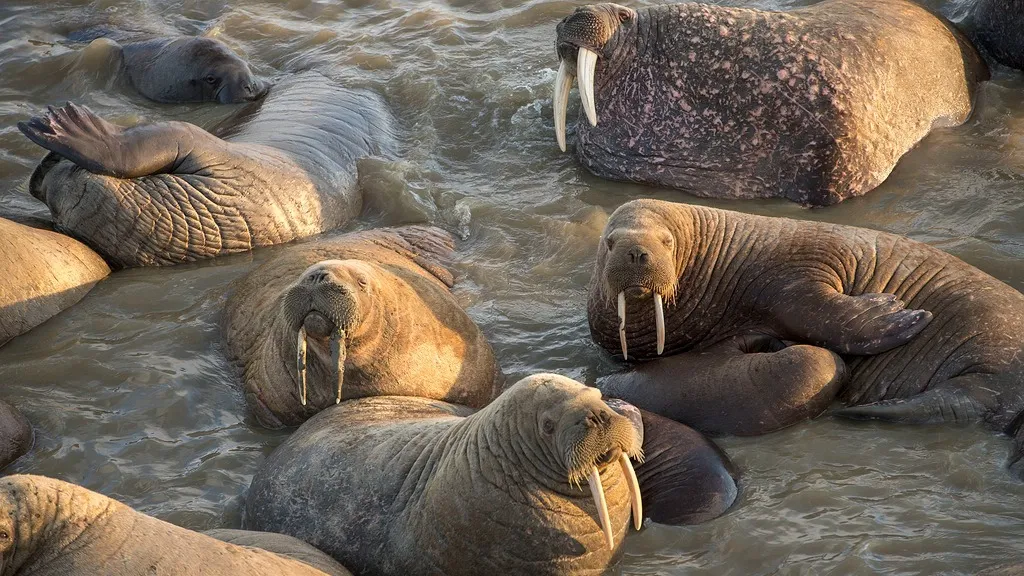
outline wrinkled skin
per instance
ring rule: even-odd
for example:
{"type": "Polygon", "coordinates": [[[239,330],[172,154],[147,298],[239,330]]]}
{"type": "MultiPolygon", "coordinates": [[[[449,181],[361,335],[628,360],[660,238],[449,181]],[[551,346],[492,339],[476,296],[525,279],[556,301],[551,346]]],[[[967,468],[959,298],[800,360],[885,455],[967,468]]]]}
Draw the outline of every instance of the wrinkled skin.
{"type": "Polygon", "coordinates": [[[64,309],[78,302],[100,280],[107,276],[110,271],[106,263],[89,248],[73,239],[58,233],[33,228],[0,218],[0,345],[40,324],[64,309]]]}
{"type": "Polygon", "coordinates": [[[348,234],[291,247],[241,279],[227,306],[226,336],[231,352],[243,367],[247,404],[263,426],[274,428],[299,424],[336,401],[338,378],[337,361],[332,358],[329,338],[341,328],[346,331],[342,397],[348,399],[380,395],[404,395],[437,399],[479,408],[494,398],[502,383],[490,345],[450,292],[455,279],[440,262],[452,254],[453,238],[440,229],[420,225],[348,234]],[[296,352],[299,328],[304,326],[307,337],[307,406],[300,405],[296,352]]]}
{"type": "Polygon", "coordinates": [[[34,438],[33,430],[27,418],[7,402],[0,400],[0,469],[5,467],[23,455],[31,448],[34,438]]]}
{"type": "Polygon", "coordinates": [[[224,542],[238,546],[260,549],[301,562],[331,576],[351,576],[350,572],[326,554],[295,538],[280,534],[273,533],[231,529],[216,529],[203,532],[203,534],[224,542]]]}
{"type": "Polygon", "coordinates": [[[226,104],[254,101],[266,94],[268,84],[254,76],[247,63],[220,40],[206,37],[162,37],[121,44],[105,39],[97,41],[111,44],[119,59],[123,71],[134,88],[147,98],[162,103],[215,102],[226,104]]]}
{"type": "MultiPolygon", "coordinates": [[[[641,442],[630,420],[611,411],[596,390],[555,375],[536,375],[518,382],[478,413],[464,407],[413,397],[377,397],[350,401],[324,411],[307,422],[269,457],[256,474],[246,500],[245,525],[292,535],[319,547],[360,574],[477,574],[481,573],[600,574],[618,559],[630,516],[630,499],[624,475],[615,463],[618,454],[636,454],[641,442]],[[615,544],[607,546],[586,480],[577,480],[591,465],[599,468],[615,544]]],[[[668,463],[691,466],[689,478],[714,476],[710,462],[706,471],[696,465],[710,450],[706,442],[686,455],[670,446],[668,463]]],[[[727,472],[707,483],[733,492],[719,495],[709,508],[735,497],[735,486],[727,472]]],[[[696,499],[677,489],[668,497],[696,499]]],[[[717,471],[726,468],[721,458],[714,461],[717,471]]]]}
{"type": "Polygon", "coordinates": [[[576,131],[576,154],[588,171],[605,178],[677,188],[699,196],[733,198],[781,197],[807,205],[829,205],[870,191],[887,177],[900,157],[937,126],[960,125],[970,116],[976,84],[988,78],[988,70],[969,41],[946,21],[908,0],[829,0],[793,11],[777,12],[686,3],[635,10],[608,3],[578,8],[557,26],[556,52],[574,76],[581,47],[597,53],[594,89],[597,123],[594,127],[581,112],[576,131]]]}
{"type": "Polygon", "coordinates": [[[194,125],[182,122],[164,122],[121,128],[103,120],[85,108],[71,104],[17,125],[30,139],[51,151],[35,170],[30,181],[30,192],[49,206],[57,229],[80,239],[117,267],[164,265],[192,261],[285,242],[337,228],[360,214],[363,199],[356,180],[356,161],[362,157],[390,152],[394,147],[392,119],[383,102],[371,93],[348,90],[313,72],[292,75],[220,132],[220,138],[194,125]]]}
{"type": "MultiPolygon", "coordinates": [[[[627,314],[625,329],[630,358],[647,359],[656,357],[653,293],[663,294],[665,305],[665,355],[705,350],[734,336],[760,335],[825,348],[842,356],[850,373],[837,398],[848,406],[840,415],[910,423],[983,423],[1018,438],[1011,464],[1020,476],[1021,414],[1024,409],[1024,357],[1020,327],[1024,319],[1024,294],[938,249],[898,236],[860,228],[760,216],[644,199],[623,204],[611,217],[600,242],[588,306],[591,333],[597,343],[614,354],[620,349],[616,295],[624,291],[627,314]]],[[[792,370],[798,379],[808,368],[798,364],[792,370]]],[[[718,409],[728,411],[732,400],[724,397],[718,409]]],[[[740,371],[736,379],[758,383],[740,371]]]]}
{"type": "Polygon", "coordinates": [[[774,431],[818,415],[828,408],[847,381],[848,374],[845,362],[834,352],[815,346],[786,344],[770,338],[749,335],[729,339],[700,351],[677,354],[639,364],[629,370],[605,377],[597,383],[604,394],[627,401],[636,406],[694,427],[707,434],[757,435],[774,431]]]}
{"type": "Polygon", "coordinates": [[[234,545],[146,516],[116,501],[76,485],[41,476],[15,475],[0,479],[0,576],[71,576],[137,576],[143,574],[186,576],[213,574],[252,575],[279,574],[293,576],[349,576],[347,570],[300,542],[274,535],[251,534],[243,538],[237,534],[223,534],[228,539],[244,539],[244,545],[234,545]],[[316,558],[316,565],[329,569],[321,570],[288,556],[316,558]],[[260,549],[263,542],[278,553],[260,549]]]}
{"type": "Polygon", "coordinates": [[[963,25],[981,47],[1000,63],[1018,69],[1024,70],[1024,0],[974,0],[973,9],[963,25]]]}

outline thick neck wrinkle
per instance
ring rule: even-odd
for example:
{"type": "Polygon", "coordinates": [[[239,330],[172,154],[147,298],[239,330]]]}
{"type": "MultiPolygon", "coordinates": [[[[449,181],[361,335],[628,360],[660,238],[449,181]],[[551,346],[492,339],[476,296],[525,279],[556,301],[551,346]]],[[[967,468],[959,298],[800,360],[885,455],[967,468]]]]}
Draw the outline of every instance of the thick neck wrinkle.
{"type": "Polygon", "coordinates": [[[607,86],[616,84],[625,74],[627,70],[635,61],[646,53],[647,47],[648,32],[646,19],[638,14],[637,18],[631,19],[618,26],[615,32],[604,45],[601,50],[598,62],[598,69],[595,75],[595,93],[601,93],[607,86]]]}

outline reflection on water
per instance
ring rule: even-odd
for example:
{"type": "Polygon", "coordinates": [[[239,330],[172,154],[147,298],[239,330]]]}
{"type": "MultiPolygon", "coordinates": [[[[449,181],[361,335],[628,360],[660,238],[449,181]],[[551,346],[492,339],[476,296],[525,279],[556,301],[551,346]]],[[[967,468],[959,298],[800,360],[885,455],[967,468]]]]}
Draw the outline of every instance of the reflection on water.
{"type": "MultiPolygon", "coordinates": [[[[703,203],[749,212],[864,225],[932,242],[1020,289],[1024,286],[1024,77],[1003,69],[981,91],[978,113],[966,126],[939,130],[904,158],[886,184],[868,195],[825,210],[807,210],[783,201],[718,202],[594,179],[555,146],[551,115],[554,24],[577,3],[565,1],[469,0],[424,3],[394,0],[313,1],[99,0],[62,3],[42,11],[31,0],[8,0],[0,5],[0,214],[46,216],[46,208],[26,194],[27,177],[42,154],[14,126],[42,106],[72,99],[116,120],[183,119],[210,127],[230,114],[233,107],[153,105],[122,85],[103,50],[82,51],[65,43],[66,32],[86,25],[108,23],[160,32],[215,33],[269,78],[312,67],[351,85],[374,89],[387,97],[404,127],[406,146],[399,161],[366,160],[361,165],[361,182],[371,195],[371,225],[431,220],[462,236],[458,297],[490,338],[506,371],[513,377],[544,369],[589,381],[617,367],[588,340],[584,304],[596,241],[611,209],[638,195],[703,203]]],[[[170,269],[120,271],[104,281],[82,303],[0,350],[4,397],[24,411],[37,427],[37,445],[12,470],[44,474],[77,482],[172,522],[195,528],[237,525],[239,498],[257,465],[285,434],[261,430],[246,416],[235,367],[225,359],[219,324],[228,284],[274,250],[170,269]]],[[[981,430],[863,425],[823,418],[768,437],[722,441],[744,473],[742,500],[725,518],[691,529],[653,526],[630,538],[621,571],[629,574],[972,573],[982,566],[1024,558],[1024,487],[1000,470],[1010,443],[981,430]]],[[[722,3],[770,8],[803,5],[802,1],[732,0],[722,3]]],[[[952,14],[963,6],[934,0],[927,3],[952,14]]]]}

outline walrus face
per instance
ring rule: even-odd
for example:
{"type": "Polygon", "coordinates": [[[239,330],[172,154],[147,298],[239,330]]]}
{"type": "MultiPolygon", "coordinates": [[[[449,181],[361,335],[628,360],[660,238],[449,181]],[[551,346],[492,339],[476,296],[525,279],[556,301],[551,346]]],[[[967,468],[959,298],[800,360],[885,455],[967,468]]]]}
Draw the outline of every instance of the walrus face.
{"type": "Polygon", "coordinates": [[[296,344],[296,367],[302,405],[306,404],[306,355],[311,342],[315,352],[331,359],[331,365],[337,367],[337,395],[336,402],[340,402],[346,355],[346,343],[360,336],[362,322],[373,309],[376,271],[370,264],[357,260],[327,260],[315,264],[306,269],[295,283],[285,291],[281,306],[281,314],[287,326],[294,331],[296,344]]]}
{"type": "Polygon", "coordinates": [[[604,295],[617,295],[617,308],[620,321],[620,342],[624,358],[628,359],[628,348],[625,336],[626,314],[626,299],[643,300],[651,296],[654,304],[658,355],[663,352],[665,339],[664,300],[674,300],[679,273],[676,236],[657,213],[643,209],[632,211],[618,211],[612,215],[602,237],[598,252],[598,262],[600,277],[604,283],[604,295]]]}
{"type": "Polygon", "coordinates": [[[532,400],[523,402],[512,399],[517,405],[541,407],[537,411],[527,414],[535,419],[525,427],[535,427],[535,434],[565,475],[567,482],[578,487],[583,479],[588,482],[609,547],[614,545],[601,473],[610,466],[617,466],[624,475],[629,489],[635,528],[639,529],[642,522],[642,505],[639,486],[629,458],[642,458],[641,443],[631,421],[617,414],[602,401],[600,391],[583,385],[571,379],[553,374],[537,374],[521,380],[508,391],[513,395],[532,390],[532,400]]]}
{"type": "Polygon", "coordinates": [[[565,137],[568,97],[574,77],[578,76],[580,97],[590,125],[596,126],[598,121],[594,97],[594,79],[598,57],[607,57],[608,44],[622,26],[634,26],[637,15],[635,10],[615,4],[607,3],[578,8],[557,25],[555,47],[560,63],[554,86],[553,107],[557,141],[561,150],[566,152],[565,137]]]}
{"type": "Polygon", "coordinates": [[[266,83],[254,77],[247,63],[222,42],[214,38],[187,38],[189,42],[182,56],[174,55],[174,58],[184,57],[192,72],[186,86],[182,87],[183,94],[164,94],[173,101],[215,101],[223,104],[238,103],[257,100],[266,94],[268,87],[266,83]]]}

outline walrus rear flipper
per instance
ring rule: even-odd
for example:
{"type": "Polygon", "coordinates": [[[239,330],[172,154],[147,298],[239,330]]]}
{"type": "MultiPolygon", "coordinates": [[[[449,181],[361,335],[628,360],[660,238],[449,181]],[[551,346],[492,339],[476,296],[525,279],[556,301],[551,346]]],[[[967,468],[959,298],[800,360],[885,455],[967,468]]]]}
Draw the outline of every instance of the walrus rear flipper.
{"type": "Polygon", "coordinates": [[[844,418],[864,420],[877,420],[907,424],[971,423],[982,420],[988,411],[982,402],[972,396],[972,390],[956,387],[943,387],[932,389],[908,399],[891,399],[859,406],[850,406],[836,410],[834,414],[844,418]]]}
{"type": "Polygon", "coordinates": [[[138,126],[125,129],[108,122],[85,107],[68,102],[63,108],[48,107],[48,113],[17,124],[22,133],[35,143],[93,173],[121,178],[133,178],[172,171],[179,159],[192,151],[196,134],[202,130],[186,123],[176,122],[165,122],[138,126]]]}

